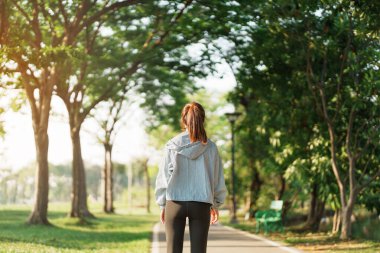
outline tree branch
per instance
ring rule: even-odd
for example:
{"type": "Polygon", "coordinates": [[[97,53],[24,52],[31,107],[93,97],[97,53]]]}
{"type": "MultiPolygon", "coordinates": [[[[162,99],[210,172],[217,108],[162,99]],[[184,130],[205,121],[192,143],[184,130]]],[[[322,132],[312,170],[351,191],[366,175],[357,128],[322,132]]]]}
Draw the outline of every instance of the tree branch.
{"type": "Polygon", "coordinates": [[[373,181],[378,177],[380,177],[380,167],[377,172],[366,182],[362,184],[357,188],[359,192],[361,191],[369,185],[373,181]]]}
{"type": "Polygon", "coordinates": [[[66,11],[65,10],[65,6],[63,5],[63,1],[61,0],[58,1],[58,6],[59,10],[63,17],[65,30],[66,32],[69,28],[70,22],[66,11]]]}
{"type": "Polygon", "coordinates": [[[341,106],[340,102],[341,98],[341,88],[343,81],[344,70],[345,64],[347,61],[349,49],[351,45],[352,37],[351,39],[352,31],[352,21],[351,16],[349,17],[350,21],[350,30],[348,34],[347,42],[345,48],[343,52],[341,64],[338,78],[337,89],[337,97],[338,95],[337,101],[335,115],[334,113],[333,119],[335,119],[336,118],[338,113],[340,110],[340,106],[341,106]]]}
{"type": "Polygon", "coordinates": [[[26,92],[27,97],[29,101],[32,113],[32,117],[36,119],[36,121],[32,121],[34,125],[34,122],[39,122],[39,118],[40,116],[38,108],[37,103],[34,96],[34,89],[35,89],[31,84],[30,76],[26,73],[28,68],[26,62],[25,62],[20,58],[22,57],[17,57],[18,68],[21,74],[22,79],[24,79],[22,83],[26,92]]]}
{"type": "MultiPolygon", "coordinates": [[[[84,108],[82,115],[83,119],[84,119],[95,106],[102,101],[103,101],[109,97],[112,93],[114,86],[110,85],[98,98],[91,103],[88,107],[84,108]]],[[[120,82],[121,80],[121,79],[127,75],[130,76],[134,73],[135,73],[140,63],[141,62],[137,61],[128,69],[124,73],[126,74],[124,75],[120,75],[119,77],[120,82]]],[[[132,89],[134,87],[139,83],[135,82],[134,84],[130,86],[126,85],[123,89],[127,91],[128,90],[132,89]]]]}
{"type": "MultiPolygon", "coordinates": [[[[81,3],[81,4],[80,8],[78,8],[73,21],[72,20],[71,27],[72,29],[76,30],[79,28],[79,24],[82,22],[84,17],[93,5],[89,0],[83,0],[81,3]]],[[[79,29],[78,34],[80,30],[81,32],[81,29],[79,29]]],[[[83,27],[85,27],[84,25],[83,27]]]]}
{"type": "Polygon", "coordinates": [[[56,95],[62,99],[67,109],[69,108],[69,98],[71,93],[66,91],[62,88],[64,86],[57,85],[56,88],[57,90],[56,95]]]}
{"type": "Polygon", "coordinates": [[[153,48],[161,44],[162,42],[169,33],[175,24],[183,14],[185,10],[193,1],[194,0],[186,0],[184,6],[178,13],[173,16],[169,24],[168,29],[160,36],[158,40],[156,40],[152,47],[153,48]]]}
{"type": "MultiPolygon", "coordinates": [[[[49,14],[45,7],[45,3],[43,1],[39,3],[39,8],[40,8],[43,15],[45,19],[48,23],[50,30],[51,34],[52,32],[53,37],[55,37],[56,31],[55,33],[54,25],[52,21],[53,17],[49,14]]],[[[53,40],[54,42],[54,39],[53,40]]]]}
{"type": "Polygon", "coordinates": [[[156,17],[155,26],[153,30],[154,31],[150,33],[143,45],[143,49],[147,48],[152,40],[154,35],[158,32],[160,21],[161,23],[161,18],[158,13],[157,15],[156,13],[156,17]]]}
{"type": "Polygon", "coordinates": [[[123,7],[125,7],[137,4],[140,2],[142,3],[146,1],[144,0],[125,0],[127,1],[117,2],[112,4],[108,6],[106,6],[99,11],[94,14],[86,20],[84,20],[82,24],[78,27],[78,29],[77,33],[79,33],[85,27],[89,26],[99,19],[102,16],[109,13],[119,9],[123,7]]]}
{"type": "Polygon", "coordinates": [[[313,67],[310,58],[310,48],[308,45],[306,52],[307,52],[306,57],[306,63],[307,61],[306,68],[306,75],[308,86],[312,94],[315,101],[316,110],[318,114],[322,117],[324,117],[322,107],[318,99],[318,96],[314,87],[313,80],[312,80],[314,77],[313,67]]]}
{"type": "Polygon", "coordinates": [[[17,0],[11,0],[11,1],[16,7],[20,12],[26,19],[29,24],[33,23],[32,22],[32,20],[29,16],[20,6],[17,2],[17,0]]]}
{"type": "Polygon", "coordinates": [[[65,31],[65,35],[62,37],[64,45],[72,45],[75,39],[82,29],[79,28],[81,23],[82,22],[85,15],[86,15],[93,5],[90,0],[83,0],[78,8],[73,21],[68,20],[67,23],[68,25],[66,30],[65,31]]]}
{"type": "Polygon", "coordinates": [[[4,41],[6,41],[9,27],[9,18],[6,6],[6,1],[2,0],[0,0],[0,45],[4,44],[4,41]]]}
{"type": "MultiPolygon", "coordinates": [[[[361,182],[368,169],[369,164],[371,160],[372,159],[367,159],[367,161],[364,166],[364,168],[362,172],[360,178],[359,176],[358,182],[361,182]]],[[[373,149],[371,153],[373,156],[374,151],[373,149]]]]}
{"type": "MultiPolygon", "coordinates": [[[[365,144],[364,143],[364,147],[359,151],[357,153],[355,156],[356,161],[357,160],[360,159],[360,158],[367,150],[372,141],[372,137],[374,136],[368,136],[368,138],[365,144]]],[[[374,130],[373,133],[374,134],[376,134],[374,130]]],[[[358,136],[354,137],[357,138],[357,137],[358,136]]],[[[357,142],[357,140],[354,141],[357,142]]]]}
{"type": "Polygon", "coordinates": [[[354,140],[354,147],[357,147],[358,140],[358,136],[361,132],[362,134],[362,131],[367,124],[367,122],[364,122],[364,123],[360,125],[357,129],[355,133],[354,140]]]}
{"type": "Polygon", "coordinates": [[[351,145],[352,133],[353,123],[355,115],[355,110],[354,106],[352,106],[349,117],[349,120],[347,128],[346,139],[346,146],[349,163],[349,180],[350,190],[350,194],[354,192],[356,188],[355,172],[356,166],[356,161],[355,157],[352,153],[351,149],[351,145]]]}
{"type": "Polygon", "coordinates": [[[86,49],[88,54],[90,54],[92,52],[94,44],[98,34],[99,34],[101,26],[103,25],[104,21],[103,21],[99,22],[99,23],[92,36],[92,38],[88,38],[91,36],[86,36],[86,49]]]}
{"type": "Polygon", "coordinates": [[[319,91],[319,95],[320,97],[323,115],[328,128],[328,131],[330,139],[330,148],[331,160],[333,172],[336,178],[339,189],[340,194],[341,202],[343,206],[346,205],[345,187],[342,181],[337,162],[336,152],[336,138],[333,124],[328,114],[327,108],[326,97],[323,84],[325,73],[324,73],[327,69],[327,54],[325,51],[323,63],[323,68],[322,72],[321,77],[322,78],[321,83],[317,82],[317,87],[319,91]]]}
{"type": "Polygon", "coordinates": [[[41,49],[42,37],[42,33],[40,28],[39,17],[38,19],[39,13],[39,7],[37,1],[38,0],[32,0],[33,8],[33,18],[31,24],[32,26],[32,30],[34,31],[36,37],[35,40],[35,46],[37,49],[41,49]]]}
{"type": "Polygon", "coordinates": [[[130,76],[136,72],[138,68],[141,63],[141,60],[136,60],[134,63],[119,76],[119,80],[121,80],[122,77],[126,77],[130,76]]]}
{"type": "MultiPolygon", "coordinates": [[[[116,124],[120,119],[120,113],[125,101],[127,94],[133,87],[134,86],[124,86],[126,87],[130,87],[129,89],[125,88],[122,95],[118,100],[119,101],[114,101],[112,108],[117,106],[116,112],[112,120],[111,128],[109,129],[108,130],[109,136],[109,140],[110,144],[113,144],[115,136],[116,136],[119,129],[115,130],[116,124]],[[118,104],[118,105],[115,104],[119,103],[118,104]]],[[[127,106],[128,108],[131,104],[131,102],[127,104],[127,106]]]]}
{"type": "Polygon", "coordinates": [[[354,106],[352,106],[349,117],[349,120],[347,128],[346,137],[346,145],[347,153],[349,157],[353,157],[351,149],[352,132],[353,124],[353,123],[355,112],[354,106]]]}

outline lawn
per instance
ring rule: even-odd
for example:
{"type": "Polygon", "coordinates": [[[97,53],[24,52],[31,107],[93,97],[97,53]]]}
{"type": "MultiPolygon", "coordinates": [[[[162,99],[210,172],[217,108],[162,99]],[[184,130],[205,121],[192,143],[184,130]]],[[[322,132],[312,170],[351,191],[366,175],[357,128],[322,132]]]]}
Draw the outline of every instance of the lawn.
{"type": "MultiPolygon", "coordinates": [[[[265,235],[260,231],[259,236],[265,237],[271,240],[280,242],[287,246],[291,246],[306,252],[331,253],[380,253],[380,241],[370,240],[363,238],[358,238],[347,241],[342,241],[336,235],[332,235],[327,232],[312,233],[303,231],[296,226],[286,227],[284,233],[272,233],[265,235]]],[[[254,221],[244,221],[241,217],[238,224],[229,224],[229,217],[221,217],[221,222],[226,225],[256,234],[256,229],[254,221]]]]}
{"type": "Polygon", "coordinates": [[[149,252],[152,233],[152,227],[157,220],[157,214],[147,214],[143,209],[131,211],[127,209],[116,209],[120,213],[112,215],[107,215],[101,212],[101,207],[97,206],[91,207],[91,211],[95,214],[96,219],[89,219],[87,225],[80,225],[77,219],[67,217],[67,210],[69,210],[69,204],[51,204],[49,207],[49,220],[53,225],[49,227],[43,226],[32,226],[26,224],[26,220],[30,212],[30,206],[19,205],[9,206],[0,206],[0,252],[139,252],[137,253],[149,252]]]}

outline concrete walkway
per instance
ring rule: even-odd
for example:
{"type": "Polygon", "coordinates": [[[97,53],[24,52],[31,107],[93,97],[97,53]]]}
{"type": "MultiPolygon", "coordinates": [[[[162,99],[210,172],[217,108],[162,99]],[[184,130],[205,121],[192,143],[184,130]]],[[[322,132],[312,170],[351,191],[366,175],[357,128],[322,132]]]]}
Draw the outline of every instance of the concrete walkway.
{"type": "MultiPolygon", "coordinates": [[[[207,253],[258,253],[299,253],[302,251],[292,248],[283,246],[276,242],[271,241],[262,237],[218,224],[210,226],[208,241],[208,248],[207,253]]],[[[153,234],[152,253],[166,253],[165,230],[164,225],[157,223],[154,228],[153,234]]],[[[188,226],[186,226],[184,246],[183,253],[190,253],[190,247],[188,226]]]]}

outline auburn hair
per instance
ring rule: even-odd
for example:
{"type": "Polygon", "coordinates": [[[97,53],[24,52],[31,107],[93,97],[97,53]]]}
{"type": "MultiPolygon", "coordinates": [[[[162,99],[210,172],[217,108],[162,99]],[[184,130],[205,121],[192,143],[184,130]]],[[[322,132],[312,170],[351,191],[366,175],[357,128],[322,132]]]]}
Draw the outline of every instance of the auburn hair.
{"type": "Polygon", "coordinates": [[[201,141],[203,144],[207,143],[207,135],[204,127],[205,117],[205,111],[203,107],[199,103],[195,102],[192,102],[185,105],[182,110],[181,117],[181,125],[183,129],[187,128],[191,142],[201,141]]]}

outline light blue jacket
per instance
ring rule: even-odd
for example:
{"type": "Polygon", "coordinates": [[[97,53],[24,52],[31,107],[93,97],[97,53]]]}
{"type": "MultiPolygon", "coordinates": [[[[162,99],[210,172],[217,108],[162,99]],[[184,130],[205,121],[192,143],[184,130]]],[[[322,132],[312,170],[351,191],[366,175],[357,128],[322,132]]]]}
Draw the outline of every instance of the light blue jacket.
{"type": "Polygon", "coordinates": [[[167,142],[165,149],[165,154],[159,167],[159,171],[156,180],[156,186],[155,190],[156,200],[161,209],[164,208],[167,200],[188,201],[194,201],[210,203],[213,208],[217,208],[223,204],[226,196],[226,189],[221,159],[219,155],[217,147],[209,138],[207,144],[203,144],[198,141],[191,144],[188,132],[185,131],[167,142]]]}

